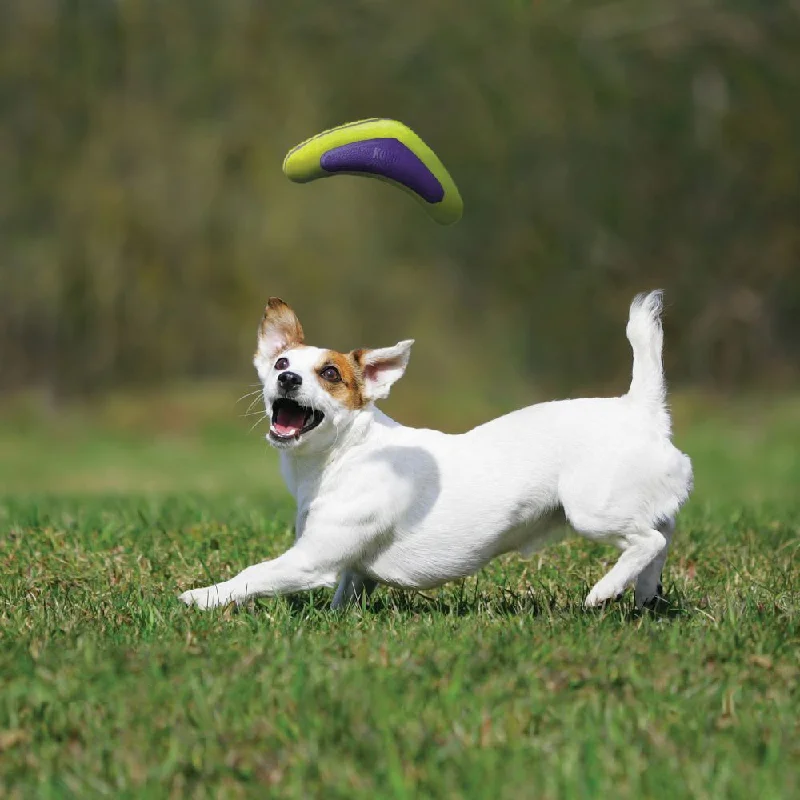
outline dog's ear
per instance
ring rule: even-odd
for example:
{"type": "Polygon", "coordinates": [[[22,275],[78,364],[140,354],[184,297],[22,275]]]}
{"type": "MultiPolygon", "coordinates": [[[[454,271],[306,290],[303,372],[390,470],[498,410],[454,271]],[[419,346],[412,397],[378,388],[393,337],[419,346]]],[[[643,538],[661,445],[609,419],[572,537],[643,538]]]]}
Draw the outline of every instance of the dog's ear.
{"type": "Polygon", "coordinates": [[[258,345],[256,355],[266,359],[271,359],[280,353],[292,347],[303,344],[304,340],[304,333],[301,325],[294,311],[281,299],[274,297],[270,297],[260,324],[258,334],[258,345]]]}
{"type": "Polygon", "coordinates": [[[352,357],[362,371],[364,388],[363,393],[365,398],[370,401],[387,397],[393,384],[403,375],[409,360],[411,347],[415,340],[404,340],[391,347],[378,349],[367,349],[357,350],[352,353],[352,357]]]}

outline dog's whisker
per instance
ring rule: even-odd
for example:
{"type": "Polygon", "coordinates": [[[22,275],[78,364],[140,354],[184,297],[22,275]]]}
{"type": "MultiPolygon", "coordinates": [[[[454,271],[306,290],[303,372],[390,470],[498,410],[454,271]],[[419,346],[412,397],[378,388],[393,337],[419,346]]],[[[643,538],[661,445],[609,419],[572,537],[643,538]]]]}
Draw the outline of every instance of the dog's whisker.
{"type": "Polygon", "coordinates": [[[268,414],[264,413],[266,414],[261,415],[251,427],[248,431],[248,434],[252,432],[259,425],[265,420],[269,418],[268,414]]]}
{"type": "Polygon", "coordinates": [[[239,415],[240,418],[245,419],[250,417],[257,416],[261,417],[265,416],[265,412],[260,410],[250,412],[239,415]]]}
{"type": "Polygon", "coordinates": [[[256,389],[241,396],[234,404],[237,404],[252,396],[261,394],[261,389],[256,389]]]}
{"type": "Polygon", "coordinates": [[[254,389],[251,391],[247,392],[244,394],[239,398],[238,398],[236,402],[240,402],[245,399],[253,395],[258,394],[259,394],[261,390],[259,389],[254,389]]]}
{"type": "Polygon", "coordinates": [[[259,394],[259,396],[253,399],[246,410],[246,414],[251,412],[253,408],[259,401],[260,399],[263,403],[263,396],[259,394]]]}

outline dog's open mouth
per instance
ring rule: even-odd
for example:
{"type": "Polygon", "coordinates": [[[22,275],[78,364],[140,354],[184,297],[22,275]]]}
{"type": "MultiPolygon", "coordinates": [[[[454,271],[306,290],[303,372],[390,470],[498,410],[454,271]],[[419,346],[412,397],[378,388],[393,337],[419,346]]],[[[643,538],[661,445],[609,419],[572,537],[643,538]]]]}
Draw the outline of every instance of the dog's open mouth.
{"type": "Polygon", "coordinates": [[[302,434],[314,429],[322,422],[324,415],[320,412],[311,408],[303,406],[293,400],[286,398],[279,398],[274,401],[272,408],[272,414],[270,430],[270,435],[279,440],[287,440],[298,437],[302,434]]]}

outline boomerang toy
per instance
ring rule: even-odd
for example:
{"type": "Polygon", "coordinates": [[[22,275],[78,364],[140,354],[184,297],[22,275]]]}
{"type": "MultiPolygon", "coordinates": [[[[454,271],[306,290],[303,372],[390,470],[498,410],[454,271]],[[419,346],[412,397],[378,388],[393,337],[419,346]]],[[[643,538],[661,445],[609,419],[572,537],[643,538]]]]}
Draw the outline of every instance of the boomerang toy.
{"type": "Polygon", "coordinates": [[[441,161],[425,142],[405,125],[396,120],[376,118],[350,123],[319,133],[290,150],[283,161],[283,172],[292,182],[305,183],[316,179],[342,174],[375,178],[398,187],[418,200],[433,219],[443,225],[453,224],[462,217],[463,201],[453,180],[441,161]]]}

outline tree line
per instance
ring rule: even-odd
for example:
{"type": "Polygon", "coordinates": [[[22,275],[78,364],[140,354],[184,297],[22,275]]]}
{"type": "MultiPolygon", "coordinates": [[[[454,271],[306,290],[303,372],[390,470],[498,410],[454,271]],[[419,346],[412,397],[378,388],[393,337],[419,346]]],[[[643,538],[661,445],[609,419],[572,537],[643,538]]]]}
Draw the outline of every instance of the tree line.
{"type": "Polygon", "coordinates": [[[724,387],[796,380],[800,337],[800,12],[796,3],[677,0],[441,2],[368,0],[278,2],[186,0],[11,0],[0,7],[0,390],[43,386],[58,396],[89,393],[116,386],[248,373],[257,322],[267,295],[281,295],[298,309],[311,339],[342,348],[386,344],[411,335],[428,344],[418,367],[427,379],[456,368],[461,375],[490,366],[557,385],[618,380],[629,368],[628,346],[621,333],[631,294],[659,285],[667,291],[668,370],[675,381],[724,387]],[[372,115],[401,118],[427,140],[450,169],[465,199],[465,217],[455,228],[437,228],[405,195],[375,182],[343,177],[299,187],[284,180],[279,165],[290,146],[325,128],[372,115]]]}

